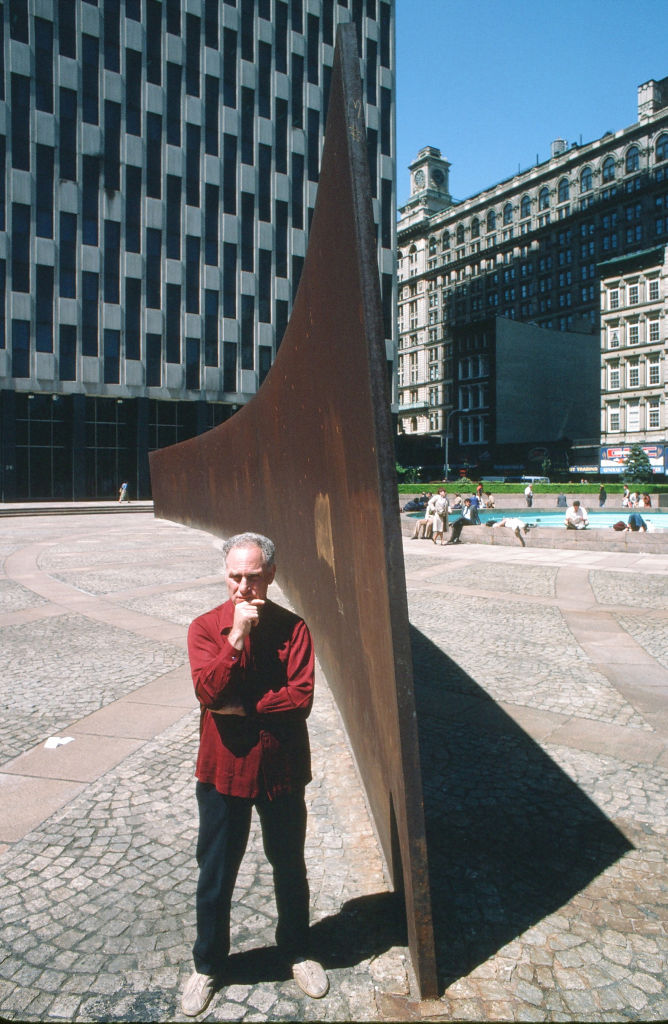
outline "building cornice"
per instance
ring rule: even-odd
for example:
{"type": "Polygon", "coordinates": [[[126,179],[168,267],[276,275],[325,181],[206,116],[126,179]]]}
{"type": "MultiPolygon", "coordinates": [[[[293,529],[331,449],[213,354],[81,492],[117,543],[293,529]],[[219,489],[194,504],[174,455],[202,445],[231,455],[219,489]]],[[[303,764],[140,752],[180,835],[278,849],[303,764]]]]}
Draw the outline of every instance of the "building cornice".
{"type": "MultiPolygon", "coordinates": [[[[431,214],[426,210],[419,224],[409,224],[406,228],[402,228],[402,217],[398,221],[398,241],[424,230],[426,225],[437,230],[464,217],[473,216],[481,210],[487,210],[491,205],[518,198],[530,189],[535,189],[550,182],[559,174],[566,174],[576,168],[580,168],[591,160],[604,158],[608,153],[644,138],[650,139],[668,128],[668,108],[664,108],[646,121],[636,123],[615,133],[609,133],[594,141],[583,145],[574,144],[566,152],[501,181],[467,199],[453,202],[452,206],[431,214]]],[[[410,200],[401,207],[402,211],[410,206],[410,200]]],[[[646,172],[650,169],[645,167],[640,170],[646,172]]]]}

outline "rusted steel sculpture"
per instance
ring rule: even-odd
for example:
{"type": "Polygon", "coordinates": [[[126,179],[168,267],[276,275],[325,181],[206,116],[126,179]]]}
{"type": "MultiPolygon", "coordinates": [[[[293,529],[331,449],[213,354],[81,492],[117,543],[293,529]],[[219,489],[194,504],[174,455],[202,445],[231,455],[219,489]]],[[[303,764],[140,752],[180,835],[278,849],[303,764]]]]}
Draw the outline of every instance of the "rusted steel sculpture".
{"type": "Polygon", "coordinates": [[[224,536],[250,528],[270,535],[277,542],[280,585],[313,630],[318,656],[342,714],[395,888],[405,895],[410,950],[422,997],[436,995],[437,984],[405,583],[388,391],[388,371],[383,332],[358,59],[354,27],[346,24],[338,33],[320,181],[303,272],[290,321],[274,364],[256,397],[229,421],[199,437],[151,454],[151,473],[156,515],[224,536]]]}

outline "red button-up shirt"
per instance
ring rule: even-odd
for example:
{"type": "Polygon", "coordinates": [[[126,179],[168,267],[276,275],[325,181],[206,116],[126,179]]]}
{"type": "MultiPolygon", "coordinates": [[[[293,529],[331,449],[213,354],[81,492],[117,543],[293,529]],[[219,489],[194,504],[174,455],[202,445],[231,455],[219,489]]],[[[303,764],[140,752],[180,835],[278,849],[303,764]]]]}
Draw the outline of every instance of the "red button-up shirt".
{"type": "Polygon", "coordinates": [[[228,601],[194,620],[188,631],[188,649],[195,692],[201,706],[200,739],[196,775],[201,782],[213,784],[219,792],[232,796],[252,798],[265,793],[271,798],[300,788],[311,780],[310,751],[306,721],[312,705],[314,682],[314,654],[310,633],[302,618],[268,600],[261,610],[259,622],[246,637],[243,650],[236,650],[227,640],[233,623],[234,604],[228,601]],[[242,705],[247,715],[221,715],[214,712],[226,705],[242,705]]]}

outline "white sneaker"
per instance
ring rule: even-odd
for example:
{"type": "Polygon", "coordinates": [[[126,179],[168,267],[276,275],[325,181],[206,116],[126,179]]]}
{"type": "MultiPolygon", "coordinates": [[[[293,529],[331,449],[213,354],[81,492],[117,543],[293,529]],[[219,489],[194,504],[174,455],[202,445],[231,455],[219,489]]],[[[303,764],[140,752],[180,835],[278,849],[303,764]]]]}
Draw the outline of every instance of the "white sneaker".
{"type": "Polygon", "coordinates": [[[294,979],[305,994],[314,999],[322,998],[327,992],[329,988],[329,981],[326,973],[320,964],[313,960],[299,958],[291,965],[294,979]]]}
{"type": "Polygon", "coordinates": [[[212,976],[200,973],[195,970],[186,983],[182,994],[181,1005],[182,1010],[185,1015],[193,1017],[198,1015],[206,1009],[210,1002],[215,990],[215,980],[212,976]]]}

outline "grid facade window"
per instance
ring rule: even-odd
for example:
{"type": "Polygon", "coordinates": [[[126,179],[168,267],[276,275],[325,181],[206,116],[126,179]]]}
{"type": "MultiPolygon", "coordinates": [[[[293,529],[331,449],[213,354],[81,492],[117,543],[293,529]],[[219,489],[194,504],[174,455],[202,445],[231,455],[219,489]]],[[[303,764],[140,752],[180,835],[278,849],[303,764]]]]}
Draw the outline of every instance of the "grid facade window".
{"type": "Polygon", "coordinates": [[[53,352],[53,311],[54,289],[54,270],[52,266],[38,264],[36,268],[36,307],[35,346],[37,352],[53,352]]]}
{"type": "MultiPolygon", "coordinates": [[[[394,155],[392,4],[372,1],[309,0],[86,0],[0,0],[0,100],[7,100],[7,125],[0,137],[0,232],[6,232],[6,259],[0,259],[0,373],[37,393],[44,387],[45,355],[52,355],[52,390],[76,382],[77,401],[62,404],[89,416],[95,438],[109,428],[113,413],[116,443],[123,444],[131,424],[142,424],[152,437],[182,438],[197,418],[179,408],[200,400],[222,406],[246,402],[266,376],[284,333],[301,274],[319,176],[336,25],[353,19],[361,49],[364,100],[372,114],[367,141],[380,251],[387,268],[394,255],[394,182],[380,172],[394,155]],[[156,404],[149,413],[131,407],[144,399],[156,404]],[[161,402],[175,411],[162,419],[161,402]]],[[[114,475],[101,465],[103,447],[96,442],[79,474],[95,489],[114,475]]],[[[385,328],[392,339],[393,277],[385,272],[382,293],[385,328]]],[[[218,412],[210,416],[212,424],[227,417],[218,412]]],[[[127,458],[137,463],[137,444],[127,458]]],[[[83,436],[81,422],[71,434],[83,436]]]]}
{"type": "Polygon", "coordinates": [[[99,295],[99,274],[85,271],[82,274],[82,356],[98,356],[99,295]]]}
{"type": "Polygon", "coordinates": [[[21,170],[30,170],[30,149],[29,120],[26,116],[26,111],[30,111],[30,79],[26,76],[16,73],[11,74],[11,127],[12,149],[12,167],[21,170]]]}
{"type": "Polygon", "coordinates": [[[77,116],[78,104],[76,91],[66,88],[60,88],[59,93],[60,123],[59,128],[59,174],[60,178],[73,181],[77,180],[77,151],[76,147],[77,135],[77,116]]]}
{"type": "Polygon", "coordinates": [[[53,23],[41,17],[34,17],[35,45],[35,108],[52,114],[53,111],[53,23]]]}
{"type": "Polygon", "coordinates": [[[61,324],[59,330],[59,357],[58,361],[59,377],[59,381],[72,381],[76,380],[77,373],[76,346],[76,326],[68,324],[61,324]]]}

